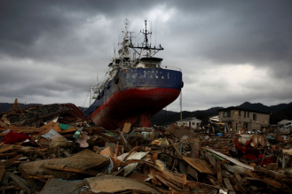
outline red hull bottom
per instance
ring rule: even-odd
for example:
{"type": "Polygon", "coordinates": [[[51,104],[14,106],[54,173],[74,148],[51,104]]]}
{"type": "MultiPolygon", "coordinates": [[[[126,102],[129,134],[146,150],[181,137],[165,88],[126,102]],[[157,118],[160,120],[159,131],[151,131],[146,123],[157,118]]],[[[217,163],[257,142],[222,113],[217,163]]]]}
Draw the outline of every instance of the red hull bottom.
{"type": "Polygon", "coordinates": [[[136,88],[132,89],[129,89],[115,93],[109,98],[89,116],[95,124],[103,127],[109,130],[114,130],[124,125],[124,123],[129,122],[138,127],[151,127],[151,117],[160,110],[172,102],[179,96],[180,90],[176,89],[164,88],[136,88]]]}

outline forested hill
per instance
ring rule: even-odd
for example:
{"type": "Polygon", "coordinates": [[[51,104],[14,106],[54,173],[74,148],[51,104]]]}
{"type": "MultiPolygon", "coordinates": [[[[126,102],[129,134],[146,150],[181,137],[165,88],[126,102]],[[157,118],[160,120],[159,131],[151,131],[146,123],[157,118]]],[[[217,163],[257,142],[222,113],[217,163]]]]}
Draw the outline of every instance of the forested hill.
{"type": "MultiPolygon", "coordinates": [[[[271,114],[270,121],[271,124],[275,124],[280,121],[284,119],[292,120],[292,102],[287,104],[283,104],[268,106],[264,105],[261,103],[256,103],[244,102],[243,104],[233,107],[238,107],[240,108],[263,112],[266,112],[271,114]]],[[[180,120],[180,112],[175,112],[162,110],[152,117],[152,124],[155,125],[167,125],[175,122],[179,120],[180,120]]],[[[224,108],[228,108],[226,107],[214,107],[206,110],[192,111],[194,112],[184,111],[182,113],[182,118],[195,117],[202,120],[203,124],[203,125],[208,123],[209,116],[213,116],[218,115],[218,110],[224,108]]]]}

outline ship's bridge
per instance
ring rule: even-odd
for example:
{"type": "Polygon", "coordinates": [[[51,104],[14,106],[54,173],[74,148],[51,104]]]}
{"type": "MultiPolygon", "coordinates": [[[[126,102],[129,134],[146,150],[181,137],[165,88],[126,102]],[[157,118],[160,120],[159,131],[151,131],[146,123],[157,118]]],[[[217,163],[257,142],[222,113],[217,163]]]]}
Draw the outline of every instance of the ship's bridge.
{"type": "Polygon", "coordinates": [[[163,59],[162,58],[152,57],[142,57],[139,61],[139,62],[136,66],[136,68],[160,68],[161,63],[163,59]]]}

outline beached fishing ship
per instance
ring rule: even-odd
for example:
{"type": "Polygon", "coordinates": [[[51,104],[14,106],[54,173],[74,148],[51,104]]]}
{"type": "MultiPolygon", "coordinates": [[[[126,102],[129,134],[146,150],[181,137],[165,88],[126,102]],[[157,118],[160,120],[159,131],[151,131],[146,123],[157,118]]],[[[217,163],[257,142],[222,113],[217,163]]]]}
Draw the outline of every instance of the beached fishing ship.
{"type": "Polygon", "coordinates": [[[129,122],[138,127],[151,127],[151,117],[156,113],[174,101],[178,97],[183,86],[182,77],[182,73],[179,68],[161,67],[162,58],[153,57],[159,51],[164,50],[161,45],[152,47],[148,40],[148,36],[153,33],[147,31],[147,22],[145,19],[145,30],[141,31],[144,36],[144,42],[135,46],[132,42],[131,34],[128,30],[128,21],[126,20],[125,25],[124,38],[118,53],[119,57],[114,57],[109,65],[109,69],[105,79],[95,87],[94,101],[91,105],[84,113],[91,118],[96,125],[104,127],[105,129],[114,130],[124,125],[124,123],[129,122]]]}

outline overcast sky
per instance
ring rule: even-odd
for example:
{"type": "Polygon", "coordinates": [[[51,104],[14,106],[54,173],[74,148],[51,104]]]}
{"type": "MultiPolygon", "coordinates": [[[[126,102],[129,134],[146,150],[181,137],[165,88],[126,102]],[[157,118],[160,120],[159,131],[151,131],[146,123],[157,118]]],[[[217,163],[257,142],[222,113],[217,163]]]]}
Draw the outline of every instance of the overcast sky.
{"type": "MultiPolygon", "coordinates": [[[[225,107],[242,104],[247,101],[254,103],[260,102],[266,105],[273,105],[292,102],[292,0],[247,0],[243,1],[229,0],[176,0],[155,0],[139,1],[135,0],[79,1],[36,1],[0,0],[0,102],[13,103],[16,97],[20,103],[39,103],[43,104],[60,103],[73,103],[79,106],[89,106],[89,88],[102,78],[106,72],[109,63],[122,38],[124,27],[124,21],[126,17],[130,22],[129,30],[134,32],[134,42],[144,40],[138,30],[144,28],[143,23],[146,18],[153,33],[151,40],[153,45],[160,44],[166,49],[155,56],[164,58],[163,65],[179,67],[183,73],[184,87],[182,91],[183,110],[202,110],[217,106],[225,107]]],[[[168,106],[166,110],[179,111],[179,101],[177,100],[168,106]]]]}

